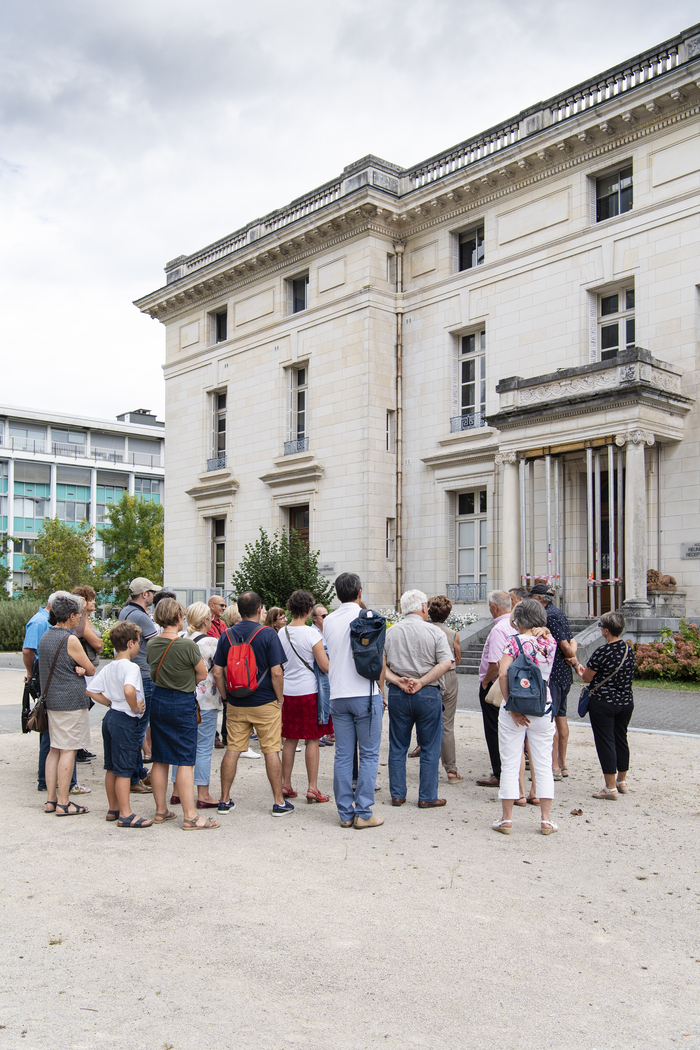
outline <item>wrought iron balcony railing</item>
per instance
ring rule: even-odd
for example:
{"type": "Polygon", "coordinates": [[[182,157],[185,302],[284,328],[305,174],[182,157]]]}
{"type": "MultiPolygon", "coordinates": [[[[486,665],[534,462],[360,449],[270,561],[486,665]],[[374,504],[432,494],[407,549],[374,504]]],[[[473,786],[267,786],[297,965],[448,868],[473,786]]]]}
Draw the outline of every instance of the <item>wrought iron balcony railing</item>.
{"type": "Polygon", "coordinates": [[[483,583],[465,583],[460,584],[447,584],[446,589],[447,597],[453,602],[462,602],[485,601],[487,593],[487,584],[483,583]]]}
{"type": "Polygon", "coordinates": [[[207,471],[212,471],[226,468],[226,455],[223,454],[216,457],[210,458],[207,461],[207,471]]]}
{"type": "Polygon", "coordinates": [[[300,452],[307,451],[309,448],[309,440],[308,436],[303,438],[299,438],[295,440],[286,441],[284,444],[284,455],[288,455],[300,452]]]}
{"type": "Polygon", "coordinates": [[[470,414],[464,414],[451,418],[451,432],[456,432],[483,427],[487,425],[486,416],[482,413],[472,413],[470,414]]]}

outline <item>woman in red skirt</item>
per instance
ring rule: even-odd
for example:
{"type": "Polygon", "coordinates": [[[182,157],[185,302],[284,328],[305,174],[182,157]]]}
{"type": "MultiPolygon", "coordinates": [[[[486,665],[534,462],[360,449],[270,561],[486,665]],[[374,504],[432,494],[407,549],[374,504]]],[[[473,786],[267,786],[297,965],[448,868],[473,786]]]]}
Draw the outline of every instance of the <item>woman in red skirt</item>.
{"type": "Polygon", "coordinates": [[[278,636],[287,658],[284,668],[284,702],[282,708],[282,735],[285,739],[282,756],[283,795],[293,799],[298,793],[292,789],[291,778],[298,741],[303,738],[306,743],[305,754],[308,785],[306,796],[308,803],[329,802],[329,797],[319,792],[317,782],[319,763],[319,738],[333,731],[332,724],[318,725],[318,690],[314,667],[314,659],[322,672],[327,673],[329,664],[319,631],[305,623],[315,602],[314,598],[308,591],[296,590],[289,598],[287,606],[293,617],[291,624],[281,629],[278,636]]]}

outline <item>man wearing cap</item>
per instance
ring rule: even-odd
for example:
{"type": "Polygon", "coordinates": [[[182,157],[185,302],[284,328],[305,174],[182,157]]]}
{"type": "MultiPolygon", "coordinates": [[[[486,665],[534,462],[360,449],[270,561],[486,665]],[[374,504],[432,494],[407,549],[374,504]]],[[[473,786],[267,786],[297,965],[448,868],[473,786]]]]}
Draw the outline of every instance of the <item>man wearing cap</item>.
{"type": "Polygon", "coordinates": [[[551,696],[556,728],[553,743],[553,765],[554,776],[557,781],[569,775],[566,765],[566,756],[569,734],[567,718],[567,700],[573,679],[572,666],[577,666],[577,642],[572,636],[567,616],[552,603],[556,592],[547,584],[536,584],[530,592],[530,597],[540,602],[546,611],[548,629],[558,644],[549,680],[549,688],[551,696]]]}
{"type": "Polygon", "coordinates": [[[134,770],[131,780],[131,791],[137,793],[147,793],[152,791],[150,775],[143,764],[141,750],[149,722],[150,708],[153,686],[146,654],[146,647],[148,640],[156,636],[158,632],[155,624],[148,612],[159,589],[156,585],[146,578],[137,577],[129,585],[130,598],[119,614],[119,621],[129,620],[141,627],[142,633],[138,652],[133,661],[139,668],[142,679],[145,702],[145,711],[138,719],[139,739],[138,756],[138,767],[134,770]]]}

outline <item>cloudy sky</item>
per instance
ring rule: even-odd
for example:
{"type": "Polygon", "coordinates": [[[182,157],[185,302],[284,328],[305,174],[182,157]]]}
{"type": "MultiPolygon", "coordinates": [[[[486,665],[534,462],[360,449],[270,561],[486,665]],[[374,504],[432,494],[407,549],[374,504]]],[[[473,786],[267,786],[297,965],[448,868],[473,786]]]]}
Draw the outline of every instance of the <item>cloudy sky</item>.
{"type": "Polygon", "coordinates": [[[140,406],[163,412],[163,326],[138,312],[131,301],[164,284],[164,262],[198,249],[337,175],[345,165],[370,152],[402,165],[413,164],[678,33],[698,20],[697,3],[649,0],[478,0],[210,0],[206,4],[183,0],[0,0],[0,292],[3,301],[0,403],[107,417],[140,406]]]}

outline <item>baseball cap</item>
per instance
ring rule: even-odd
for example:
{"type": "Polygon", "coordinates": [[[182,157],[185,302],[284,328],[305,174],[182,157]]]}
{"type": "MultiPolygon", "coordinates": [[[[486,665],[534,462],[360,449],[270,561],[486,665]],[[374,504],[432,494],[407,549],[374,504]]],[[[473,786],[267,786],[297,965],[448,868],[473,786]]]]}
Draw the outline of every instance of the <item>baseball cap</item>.
{"type": "Polygon", "coordinates": [[[552,598],[555,594],[554,590],[547,584],[537,584],[530,590],[529,595],[535,595],[546,596],[552,598]]]}
{"type": "Polygon", "coordinates": [[[138,595],[148,591],[158,592],[159,587],[148,579],[141,577],[136,577],[129,585],[129,591],[131,595],[138,595]]]}

